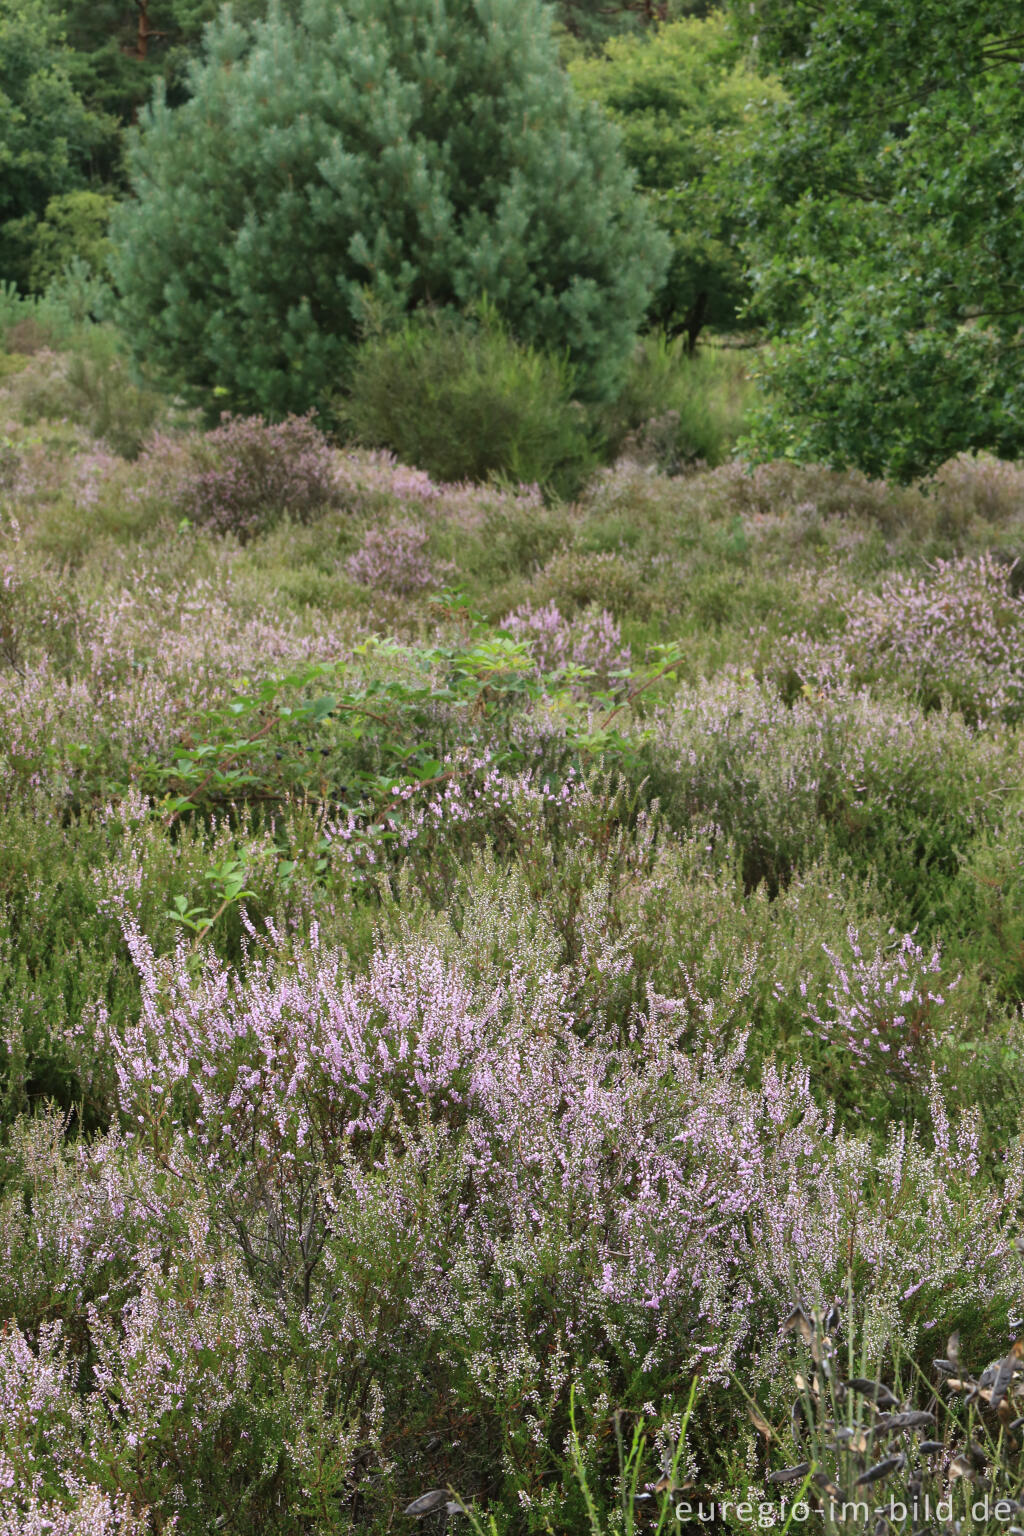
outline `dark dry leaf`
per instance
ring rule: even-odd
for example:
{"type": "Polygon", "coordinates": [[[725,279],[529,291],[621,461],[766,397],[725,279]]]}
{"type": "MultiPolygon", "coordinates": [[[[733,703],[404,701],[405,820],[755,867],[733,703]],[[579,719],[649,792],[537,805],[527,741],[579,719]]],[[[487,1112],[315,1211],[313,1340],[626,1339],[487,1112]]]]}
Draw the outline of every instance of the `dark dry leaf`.
{"type": "Polygon", "coordinates": [[[990,1404],[991,1408],[998,1408],[1014,1375],[1019,1363],[1016,1356],[1011,1353],[999,1362],[995,1372],[991,1391],[990,1404]]]}
{"type": "Polygon", "coordinates": [[[785,1333],[798,1332],[806,1345],[810,1345],[813,1338],[813,1328],[810,1320],[802,1306],[797,1303],[783,1321],[782,1327],[785,1333]]]}
{"type": "Polygon", "coordinates": [[[810,1469],[810,1463],[804,1462],[792,1467],[781,1469],[770,1474],[767,1480],[772,1483],[781,1484],[786,1484],[800,1481],[806,1476],[810,1469]]]}
{"type": "Polygon", "coordinates": [[[898,1406],[898,1400],[888,1387],[881,1383],[863,1378],[853,1378],[846,1384],[849,1389],[872,1400],[881,1407],[891,1407],[898,1406]]]}
{"type": "Polygon", "coordinates": [[[829,1478],[826,1473],[815,1473],[812,1479],[813,1484],[828,1494],[833,1502],[846,1503],[846,1497],[836,1483],[829,1478]]]}
{"type": "Polygon", "coordinates": [[[960,1339],[958,1331],[954,1331],[949,1337],[947,1344],[947,1356],[956,1368],[960,1362],[960,1339]]]}
{"type": "Polygon", "coordinates": [[[956,1374],[957,1367],[950,1359],[941,1358],[934,1358],[932,1362],[933,1368],[941,1374],[949,1376],[956,1374]]]}
{"type": "Polygon", "coordinates": [[[841,1318],[838,1301],[833,1301],[825,1312],[823,1320],[823,1325],[827,1333],[831,1334],[838,1328],[841,1318]]]}
{"type": "Polygon", "coordinates": [[[435,1490],[426,1492],[410,1503],[403,1511],[404,1515],[418,1518],[438,1510],[448,1504],[448,1494],[446,1490],[435,1490]]]}
{"type": "Polygon", "coordinates": [[[855,1480],[854,1487],[866,1486],[887,1477],[904,1466],[907,1458],[901,1454],[886,1458],[873,1466],[855,1480]]]}
{"type": "Polygon", "coordinates": [[[1016,1418],[1008,1425],[1008,1429],[1012,1432],[1018,1430],[1024,1423],[1024,1415],[1016,1418]]]}

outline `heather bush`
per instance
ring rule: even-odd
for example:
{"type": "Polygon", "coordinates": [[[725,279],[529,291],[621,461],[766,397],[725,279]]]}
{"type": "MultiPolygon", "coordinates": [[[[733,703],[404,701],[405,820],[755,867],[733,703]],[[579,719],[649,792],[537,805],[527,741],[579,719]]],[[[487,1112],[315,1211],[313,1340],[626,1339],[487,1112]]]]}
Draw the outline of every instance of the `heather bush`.
{"type": "Polygon", "coordinates": [[[445,568],[428,554],[429,532],[423,525],[402,521],[368,529],[358,550],[347,559],[345,568],[353,580],[363,585],[399,596],[405,596],[442,584],[445,568]]]}
{"type": "Polygon", "coordinates": [[[646,604],[644,586],[636,566],[618,552],[598,551],[569,547],[556,552],[537,575],[534,585],[539,598],[555,603],[568,617],[579,609],[593,605],[608,609],[617,619],[631,612],[644,613],[646,604]]]}
{"type": "Polygon", "coordinates": [[[898,680],[903,687],[914,689],[926,707],[934,707],[946,696],[971,720],[995,715],[1018,721],[1024,709],[1024,595],[1013,595],[1009,585],[1012,571],[984,555],[979,560],[938,561],[932,574],[917,578],[901,573],[888,576],[877,592],[856,593],[846,604],[846,626],[840,642],[840,656],[855,677],[866,681],[880,676],[898,680]]]}
{"type": "Polygon", "coordinates": [[[495,475],[525,484],[538,483],[563,496],[574,494],[598,461],[584,409],[573,398],[575,373],[564,360],[517,342],[486,308],[477,322],[431,312],[407,321],[401,329],[367,338],[358,352],[342,414],[349,428],[365,445],[389,449],[441,481],[483,480],[495,475]]]}
{"type": "Polygon", "coordinates": [[[541,673],[559,675],[569,669],[582,669],[600,686],[607,687],[616,672],[629,668],[630,648],[623,645],[620,628],[607,610],[585,610],[572,621],[566,620],[553,603],[536,609],[526,605],[516,609],[503,620],[502,627],[517,639],[527,641],[541,673]]]}
{"type": "Polygon", "coordinates": [[[207,433],[193,449],[174,498],[179,509],[201,527],[245,539],[259,533],[284,515],[301,522],[309,519],[329,503],[333,490],[331,453],[327,442],[311,417],[289,417],[278,423],[266,423],[261,415],[243,418],[224,414],[220,427],[207,433]]]}

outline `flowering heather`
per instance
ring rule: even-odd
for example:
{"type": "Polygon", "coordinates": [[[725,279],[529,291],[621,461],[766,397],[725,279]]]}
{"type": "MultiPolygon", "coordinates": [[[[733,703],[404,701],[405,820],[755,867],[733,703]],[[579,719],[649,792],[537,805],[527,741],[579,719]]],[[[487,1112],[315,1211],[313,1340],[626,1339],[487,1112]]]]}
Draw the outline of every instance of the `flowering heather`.
{"type": "Polygon", "coordinates": [[[399,596],[412,594],[441,584],[444,573],[452,568],[432,559],[428,552],[429,533],[422,525],[405,521],[370,528],[365,534],[360,548],[346,562],[346,570],[353,580],[362,585],[399,596]]]}
{"type": "Polygon", "coordinates": [[[929,978],[942,973],[939,948],[927,958],[910,933],[866,959],[854,928],[848,932],[849,960],[824,947],[835,973],[822,1003],[808,1000],[808,1014],[825,1043],[841,1048],[845,1046],[859,1063],[876,1068],[895,1081],[924,1077],[942,1041],[943,1028],[935,1020],[946,999],[929,978]]]}
{"type": "Polygon", "coordinates": [[[328,503],[333,495],[332,457],[329,445],[310,417],[289,417],[277,424],[266,423],[261,416],[235,417],[224,415],[221,425],[202,439],[177,494],[179,507],[196,523],[215,532],[231,532],[245,539],[284,515],[304,522],[328,503]]]}
{"type": "Polygon", "coordinates": [[[512,489],[467,483],[435,482],[426,472],[401,464],[392,453],[382,450],[348,450],[335,456],[333,476],[336,496],[342,504],[361,512],[377,510],[381,503],[395,505],[414,514],[429,510],[432,516],[446,517],[467,528],[479,527],[494,512],[510,508],[520,511],[541,510],[544,504],[540,489],[537,485],[520,485],[512,489]]]}
{"type": "Polygon", "coordinates": [[[522,605],[502,620],[502,627],[519,640],[526,640],[542,673],[557,674],[570,667],[579,667],[594,675],[597,681],[606,686],[613,673],[630,665],[630,647],[622,643],[620,627],[607,610],[586,610],[571,621],[562,616],[554,602],[539,608],[522,605]]]}
{"type": "Polygon", "coordinates": [[[1004,1358],[1024,1289],[1024,1140],[1016,1134],[1024,986],[1021,605],[1008,555],[1020,540],[1019,467],[955,460],[926,494],[789,464],[665,477],[627,463],[601,474],[570,507],[530,489],[441,484],[386,455],[329,449],[310,422],[227,421],[216,433],[154,436],[140,460],[118,460],[80,424],[16,421],[21,395],[0,387],[1,431],[17,458],[0,534],[0,1536],[205,1536],[222,1528],[278,1536],[384,1536],[426,1490],[453,1490],[500,1536],[625,1530],[614,1426],[649,1428],[641,1481],[651,1485],[696,1380],[684,1477],[723,1496],[764,1486],[791,1423],[793,1337],[778,1320],[842,1297],[842,1325],[887,1383],[902,1351],[927,1360],[936,1331],[964,1327],[970,1362],[1004,1358]],[[776,1439],[755,1441],[736,1381],[756,1394],[776,1439]],[[653,660],[632,669],[624,635],[643,637],[653,660]],[[457,590],[426,610],[421,596],[440,579],[457,590]],[[594,1518],[572,1472],[585,1464],[594,1518]]]}
{"type": "MultiPolygon", "coordinates": [[[[418,1250],[401,1305],[426,1328],[464,1335],[476,1309],[488,1310],[493,1339],[501,1340],[519,1298],[494,1291],[494,1275],[514,1276],[518,1294],[547,1271],[560,1304],[595,1350],[617,1316],[629,1320],[626,1348],[634,1358],[679,1345],[669,1325],[681,1308],[693,1316],[688,1354],[711,1372],[726,1372],[758,1315],[783,1301],[794,1261],[826,1292],[838,1288],[846,1261],[848,1212],[862,1201],[857,1241],[880,1320],[909,1283],[931,1295],[1008,1294],[1024,1277],[1015,1245],[1000,1232],[1007,1201],[1018,1198],[1024,1168],[1016,1151],[1004,1194],[972,1186],[968,1167],[934,1158],[901,1126],[877,1156],[865,1140],[839,1132],[812,1097],[807,1073],[766,1063],[749,1088],[745,1038],[727,1050],[679,1048],[679,1003],[652,996],[624,1039],[595,1025],[581,1038],[566,1011],[565,978],[544,969],[480,988],[429,944],[376,952],[365,975],[346,975],[342,956],[317,945],[288,965],[256,960],[243,983],[210,958],[191,982],[181,961],[158,960],[129,918],[126,936],[143,984],[140,1022],[112,1041],[126,1121],[137,1126],[139,1152],[152,1145],[196,1168],[227,1233],[236,1232],[256,1276],[280,1299],[302,1273],[302,1253],[332,1254],[356,1241],[352,1224],[377,1211],[376,1241],[418,1250]],[[415,1155],[435,1205],[429,1211],[408,1205],[405,1165],[387,1148],[415,1155]],[[877,1177],[903,1188],[898,1218],[865,1199],[877,1177]],[[375,1164],[361,1158],[361,1146],[377,1147],[375,1164]],[[462,1232],[452,1248],[455,1212],[462,1232]]],[[[332,1324],[335,1337],[358,1340],[370,1320],[352,1293],[332,1324]]],[[[949,1113],[935,1097],[943,1137],[949,1142],[949,1113]]],[[[541,1324],[536,1348],[558,1324],[554,1314],[541,1324]]]]}
{"type": "Polygon", "coordinates": [[[927,703],[946,693],[971,716],[997,716],[1016,721],[1024,714],[1024,595],[1014,596],[1009,588],[1011,570],[984,553],[979,559],[936,561],[933,573],[917,578],[899,572],[886,578],[878,591],[858,594],[847,604],[843,651],[862,677],[885,671],[916,687],[927,703]]]}

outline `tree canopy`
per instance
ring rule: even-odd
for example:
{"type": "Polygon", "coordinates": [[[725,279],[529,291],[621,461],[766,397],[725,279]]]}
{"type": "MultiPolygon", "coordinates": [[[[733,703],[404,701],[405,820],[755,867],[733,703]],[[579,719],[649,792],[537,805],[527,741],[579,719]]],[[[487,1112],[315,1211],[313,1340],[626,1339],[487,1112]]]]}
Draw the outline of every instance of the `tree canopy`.
{"type": "Polygon", "coordinates": [[[686,330],[694,341],[704,322],[724,329],[736,325],[738,308],[749,299],[729,178],[721,173],[729,151],[736,153],[735,139],[745,136],[768,103],[781,99],[777,82],[757,76],[749,66],[741,40],[720,12],[705,19],[689,17],[659,27],[645,35],[613,38],[597,56],[574,60],[568,68],[579,93],[600,104],[622,131],[626,155],[672,242],[672,258],[665,282],[653,299],[650,318],[670,331],[686,330]]]}
{"type": "Polygon", "coordinates": [[[0,278],[18,282],[26,281],[35,225],[50,199],[85,185],[93,159],[114,131],[111,122],[88,110],[70,81],[62,34],[53,16],[39,0],[10,0],[0,14],[0,278]]]}
{"type": "Polygon", "coordinates": [[[768,391],[751,439],[758,453],[820,460],[908,479],[925,475],[957,451],[983,448],[1010,457],[1024,449],[1024,157],[1024,94],[1021,90],[1024,41],[1019,4],[1002,0],[835,0],[826,7],[790,0],[734,0],[734,19],[751,37],[759,65],[780,68],[789,99],[779,102],[746,171],[747,240],[757,304],[770,321],[775,344],[764,371],[768,391]]]}

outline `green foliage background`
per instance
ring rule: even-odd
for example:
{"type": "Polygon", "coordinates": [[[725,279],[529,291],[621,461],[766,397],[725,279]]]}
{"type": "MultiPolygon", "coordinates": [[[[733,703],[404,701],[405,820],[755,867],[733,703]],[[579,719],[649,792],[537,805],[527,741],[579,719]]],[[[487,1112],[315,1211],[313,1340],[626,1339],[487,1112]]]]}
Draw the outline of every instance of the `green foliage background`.
{"type": "Polygon", "coordinates": [[[664,283],[651,304],[650,319],[672,331],[707,324],[719,329],[734,328],[749,294],[740,244],[735,192],[726,169],[731,157],[741,156],[753,120],[783,97],[777,81],[754,72],[740,39],[720,11],[706,18],[682,18],[642,35],[613,37],[599,54],[571,61],[568,72],[582,95],[599,103],[622,130],[625,152],[643,190],[651,196],[659,221],[672,240],[672,258],[664,283]]]}
{"type": "Polygon", "coordinates": [[[984,448],[1012,458],[1024,445],[1024,370],[1021,365],[1021,327],[1024,320],[1024,99],[1019,88],[1024,49],[1018,6],[998,0],[902,5],[893,0],[786,6],[769,3],[733,6],[734,22],[750,35],[759,61],[780,69],[789,97],[777,104],[747,164],[745,202],[752,282],[775,343],[763,372],[767,395],[750,443],[757,455],[822,461],[910,479],[926,474],[960,450],[984,448]]]}

